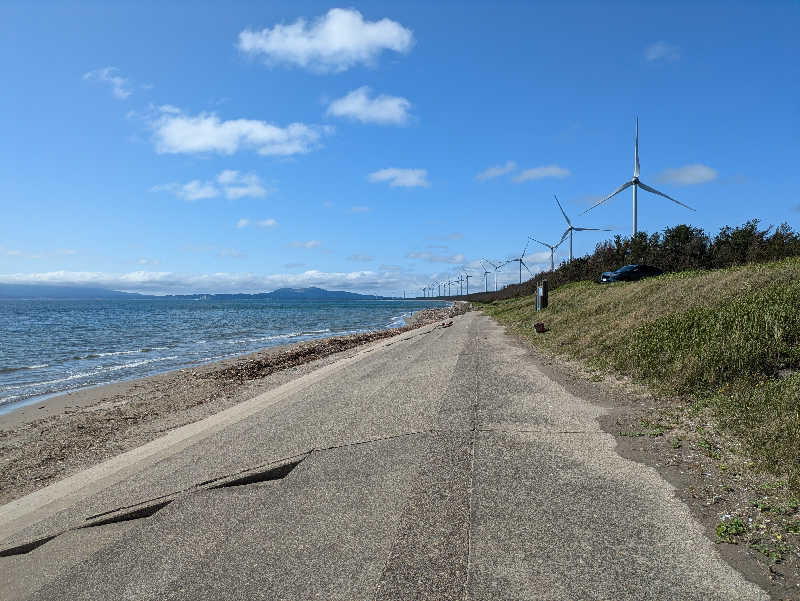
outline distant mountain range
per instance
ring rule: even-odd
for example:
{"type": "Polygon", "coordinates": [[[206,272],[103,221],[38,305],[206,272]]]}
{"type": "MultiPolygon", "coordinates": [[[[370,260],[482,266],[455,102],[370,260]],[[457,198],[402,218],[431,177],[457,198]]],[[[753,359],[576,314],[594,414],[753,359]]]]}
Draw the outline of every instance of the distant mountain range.
{"type": "Polygon", "coordinates": [[[158,298],[223,300],[267,299],[286,300],[386,300],[393,297],[361,294],[343,291],[331,291],[316,287],[300,288],[282,288],[271,292],[251,294],[191,294],[158,296],[121,292],[107,289],[65,285],[7,284],[0,283],[0,299],[135,299],[158,298]]]}

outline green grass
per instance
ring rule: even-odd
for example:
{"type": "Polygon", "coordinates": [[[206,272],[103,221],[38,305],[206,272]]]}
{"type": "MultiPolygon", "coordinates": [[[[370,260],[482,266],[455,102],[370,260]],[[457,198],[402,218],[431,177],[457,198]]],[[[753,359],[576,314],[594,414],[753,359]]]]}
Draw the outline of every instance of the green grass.
{"type": "MultiPolygon", "coordinates": [[[[551,292],[549,309],[536,314],[533,297],[522,297],[479,306],[487,313],[543,350],[585,361],[592,368],[628,376],[661,395],[694,400],[695,410],[709,414],[724,432],[740,441],[757,466],[787,480],[789,488],[800,491],[800,257],[715,271],[688,271],[635,282],[602,285],[591,282],[570,283],[551,292]],[[544,321],[550,331],[539,336],[533,329],[534,321],[544,321]]],[[[717,450],[704,438],[703,452],[717,457],[717,450]]]]}

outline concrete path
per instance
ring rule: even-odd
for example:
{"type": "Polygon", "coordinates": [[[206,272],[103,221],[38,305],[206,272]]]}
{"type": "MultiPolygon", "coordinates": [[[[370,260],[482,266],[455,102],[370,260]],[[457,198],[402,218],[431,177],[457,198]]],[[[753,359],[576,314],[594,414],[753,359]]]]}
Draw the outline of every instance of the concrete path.
{"type": "Polygon", "coordinates": [[[769,597],[725,564],[685,507],[653,469],[622,459],[614,452],[615,440],[598,428],[599,408],[572,396],[538,370],[525,353],[486,317],[470,312],[449,328],[431,326],[373,345],[352,358],[334,364],[23,499],[0,508],[0,598],[48,600],[281,599],[292,600],[485,599],[510,600],[761,600],[769,597]]]}

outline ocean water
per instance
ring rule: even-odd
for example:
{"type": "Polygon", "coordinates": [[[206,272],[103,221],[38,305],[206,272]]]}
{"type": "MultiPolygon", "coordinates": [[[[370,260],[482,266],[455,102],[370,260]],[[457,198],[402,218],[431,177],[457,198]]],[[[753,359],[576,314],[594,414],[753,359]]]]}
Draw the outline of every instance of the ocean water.
{"type": "Polygon", "coordinates": [[[442,304],[430,301],[322,301],[141,299],[137,300],[0,300],[0,414],[46,396],[111,382],[140,377],[244,354],[268,347],[319,338],[400,326],[412,312],[442,304]]]}

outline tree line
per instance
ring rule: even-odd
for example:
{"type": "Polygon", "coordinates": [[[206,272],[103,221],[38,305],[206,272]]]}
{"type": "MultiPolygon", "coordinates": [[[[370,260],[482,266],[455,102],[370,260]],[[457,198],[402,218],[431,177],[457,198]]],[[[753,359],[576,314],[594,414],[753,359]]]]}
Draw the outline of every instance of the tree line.
{"type": "Polygon", "coordinates": [[[725,226],[713,237],[700,228],[682,224],[649,235],[645,232],[638,232],[632,237],[617,235],[612,239],[598,243],[592,254],[561,263],[555,270],[539,272],[526,282],[510,285],[496,292],[470,294],[468,299],[484,302],[534,294],[537,282],[547,278],[550,290],[567,283],[585,280],[598,281],[602,272],[615,270],[624,265],[640,263],[658,267],[666,272],[673,272],[694,269],[717,269],[752,263],[771,261],[800,255],[800,235],[784,222],[779,226],[762,228],[759,219],[753,219],[738,227],[725,226]]]}

